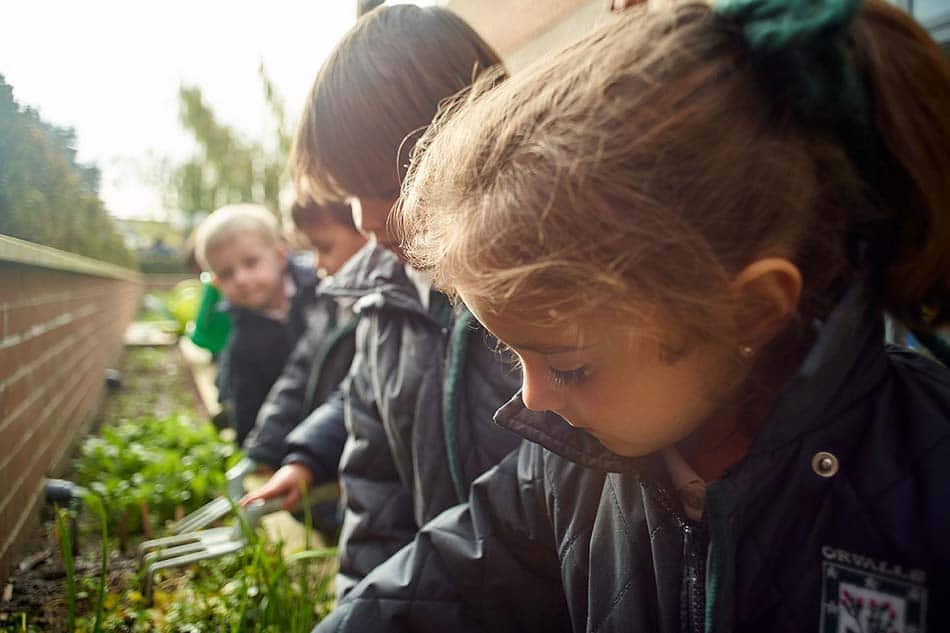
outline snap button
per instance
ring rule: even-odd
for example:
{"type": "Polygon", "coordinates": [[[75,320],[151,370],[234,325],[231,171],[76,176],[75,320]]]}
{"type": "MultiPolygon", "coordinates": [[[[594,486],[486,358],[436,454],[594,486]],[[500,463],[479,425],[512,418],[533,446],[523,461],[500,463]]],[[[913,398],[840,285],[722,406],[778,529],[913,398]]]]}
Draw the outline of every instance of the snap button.
{"type": "Polygon", "coordinates": [[[836,456],[830,452],[820,451],[813,456],[811,463],[813,471],[818,475],[825,478],[833,477],[838,472],[839,466],[839,462],[836,456]]]}

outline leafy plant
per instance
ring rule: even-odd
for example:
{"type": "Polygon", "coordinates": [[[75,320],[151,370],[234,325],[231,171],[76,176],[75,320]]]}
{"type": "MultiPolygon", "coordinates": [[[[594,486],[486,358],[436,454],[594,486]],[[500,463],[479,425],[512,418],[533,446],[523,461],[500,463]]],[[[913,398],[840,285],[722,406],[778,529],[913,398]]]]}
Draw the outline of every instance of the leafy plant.
{"type": "Polygon", "coordinates": [[[239,459],[235,445],[220,438],[214,426],[209,423],[197,423],[185,415],[179,414],[160,419],[144,417],[126,421],[116,426],[103,428],[101,436],[88,438],[82,443],[76,463],[77,479],[100,497],[108,519],[106,527],[118,533],[122,546],[129,535],[140,533],[151,534],[153,528],[175,518],[176,514],[196,509],[225,488],[225,471],[239,459]]]}
{"type": "Polygon", "coordinates": [[[65,585],[67,604],[67,630],[71,631],[75,629],[76,604],[76,593],[75,576],[73,562],[73,535],[70,523],[70,510],[57,508],[55,510],[55,524],[57,538],[59,542],[63,565],[65,572],[65,585]]]}
{"type": "MultiPolygon", "coordinates": [[[[184,570],[172,571],[160,578],[152,603],[148,604],[131,575],[126,578],[127,588],[121,592],[108,594],[105,601],[107,607],[101,630],[105,633],[132,631],[207,633],[225,631],[253,631],[271,633],[308,632],[332,608],[333,598],[331,583],[334,573],[335,549],[307,550],[285,557],[280,543],[271,543],[259,534],[253,534],[249,545],[241,552],[217,559],[206,560],[184,570]]],[[[90,631],[84,619],[79,620],[79,630],[90,631]]]]}

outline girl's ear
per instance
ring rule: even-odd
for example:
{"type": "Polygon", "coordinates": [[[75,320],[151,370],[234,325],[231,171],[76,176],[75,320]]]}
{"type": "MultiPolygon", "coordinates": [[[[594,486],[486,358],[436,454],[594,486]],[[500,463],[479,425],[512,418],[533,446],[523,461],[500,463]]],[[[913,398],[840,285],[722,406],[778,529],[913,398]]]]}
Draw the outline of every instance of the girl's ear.
{"type": "Polygon", "coordinates": [[[797,310],[802,288],[802,278],[799,269],[787,259],[776,257],[768,257],[753,262],[738,273],[731,284],[739,306],[736,316],[736,332],[740,343],[758,350],[768,344],[785,329],[797,310]]]}

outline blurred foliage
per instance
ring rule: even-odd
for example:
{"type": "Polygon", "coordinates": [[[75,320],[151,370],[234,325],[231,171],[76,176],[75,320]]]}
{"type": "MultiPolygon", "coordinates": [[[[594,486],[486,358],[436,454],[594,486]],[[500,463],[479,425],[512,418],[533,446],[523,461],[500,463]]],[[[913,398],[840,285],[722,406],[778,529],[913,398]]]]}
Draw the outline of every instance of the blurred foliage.
{"type": "Polygon", "coordinates": [[[225,490],[225,471],[241,458],[233,443],[221,439],[216,428],[210,422],[198,423],[184,412],[163,418],[144,416],[102,428],[101,437],[88,437],[82,443],[75,464],[78,483],[89,488],[101,498],[107,511],[111,531],[118,529],[121,535],[148,532],[174,519],[179,506],[186,512],[193,511],[225,490]]]}
{"type": "Polygon", "coordinates": [[[160,274],[183,273],[188,273],[189,271],[182,256],[176,253],[172,255],[156,255],[145,252],[138,255],[138,268],[143,273],[149,274],[153,273],[160,274]]]}
{"type": "Polygon", "coordinates": [[[195,139],[196,151],[190,159],[169,169],[167,187],[169,205],[180,209],[191,218],[208,213],[226,204],[249,202],[260,203],[276,212],[279,208],[279,193],[282,185],[288,179],[287,164],[292,138],[283,101],[261,64],[258,70],[265,99],[271,113],[274,135],[268,139],[249,139],[230,126],[220,121],[198,86],[181,85],[179,92],[181,125],[195,139]]]}
{"type": "Polygon", "coordinates": [[[42,120],[35,109],[21,106],[15,101],[12,88],[0,74],[0,234],[11,236],[128,267],[135,267],[135,258],[126,248],[98,194],[100,174],[96,166],[82,165],[76,162],[76,138],[73,130],[56,127],[42,120]]]}

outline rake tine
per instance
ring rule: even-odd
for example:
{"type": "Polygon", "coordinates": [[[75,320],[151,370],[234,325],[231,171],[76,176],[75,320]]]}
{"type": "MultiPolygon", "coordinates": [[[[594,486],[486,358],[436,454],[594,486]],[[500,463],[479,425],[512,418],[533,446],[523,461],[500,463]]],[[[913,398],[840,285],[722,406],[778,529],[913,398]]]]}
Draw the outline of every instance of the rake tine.
{"type": "Polygon", "coordinates": [[[222,527],[203,531],[148,540],[141,543],[138,549],[140,564],[149,552],[155,550],[192,544],[200,544],[203,539],[217,539],[224,538],[232,533],[232,529],[227,527],[222,527]]]}
{"type": "Polygon", "coordinates": [[[248,458],[244,458],[234,466],[226,472],[227,486],[227,493],[229,498],[235,502],[241,498],[244,494],[244,478],[253,471],[256,466],[255,462],[248,458]]]}
{"type": "Polygon", "coordinates": [[[143,591],[146,600],[150,603],[152,598],[155,573],[163,569],[183,566],[206,559],[218,557],[238,551],[245,546],[246,542],[243,538],[240,539],[225,540],[209,544],[204,550],[150,563],[146,568],[145,581],[143,591]]]}
{"type": "Polygon", "coordinates": [[[244,458],[226,472],[227,488],[227,495],[218,497],[179,520],[171,529],[173,534],[182,534],[199,530],[225,516],[231,511],[232,503],[236,503],[244,494],[244,479],[257,465],[248,458],[244,458]]]}
{"type": "Polygon", "coordinates": [[[180,555],[204,550],[213,545],[221,542],[234,539],[234,531],[230,529],[226,529],[212,533],[203,534],[200,540],[188,543],[153,549],[147,552],[143,558],[146,564],[156,561],[176,557],[180,555]]]}
{"type": "Polygon", "coordinates": [[[205,527],[216,520],[225,516],[231,511],[231,501],[226,497],[221,496],[216,498],[183,518],[172,527],[173,534],[181,534],[194,531],[205,527]]]}

